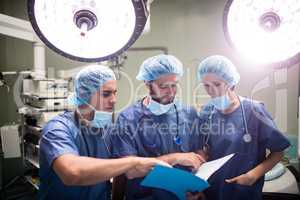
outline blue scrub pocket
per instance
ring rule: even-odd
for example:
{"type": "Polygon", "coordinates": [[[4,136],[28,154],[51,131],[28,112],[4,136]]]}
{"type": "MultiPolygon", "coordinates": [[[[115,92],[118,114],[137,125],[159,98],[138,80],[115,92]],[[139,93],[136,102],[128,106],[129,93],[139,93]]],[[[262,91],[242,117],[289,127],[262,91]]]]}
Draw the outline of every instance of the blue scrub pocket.
{"type": "Polygon", "coordinates": [[[235,189],[240,191],[251,192],[249,191],[253,190],[255,189],[251,186],[238,184],[236,183],[234,184],[233,184],[235,189]]]}
{"type": "Polygon", "coordinates": [[[236,199],[247,200],[262,199],[260,198],[255,186],[254,185],[250,186],[243,185],[237,184],[233,184],[234,188],[234,196],[237,197],[232,199],[236,199]]]}
{"type": "Polygon", "coordinates": [[[140,135],[140,140],[144,147],[148,156],[159,156],[162,149],[161,142],[159,136],[156,131],[152,130],[154,131],[148,132],[141,132],[140,135]]]}

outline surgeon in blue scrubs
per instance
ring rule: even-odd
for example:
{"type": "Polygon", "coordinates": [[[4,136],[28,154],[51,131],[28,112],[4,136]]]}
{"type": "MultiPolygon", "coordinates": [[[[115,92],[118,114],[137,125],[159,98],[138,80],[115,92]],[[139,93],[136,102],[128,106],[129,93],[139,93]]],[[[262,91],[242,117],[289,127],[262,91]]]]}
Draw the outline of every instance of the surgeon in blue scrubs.
{"type": "Polygon", "coordinates": [[[200,129],[206,136],[204,144],[205,148],[209,154],[209,159],[214,160],[230,154],[235,153],[234,157],[227,163],[209,179],[211,185],[205,193],[207,199],[218,200],[261,200],[264,181],[264,174],[274,167],[283,158],[283,152],[290,144],[286,137],[277,128],[272,118],[262,103],[246,98],[240,96],[235,92],[235,88],[239,81],[240,76],[236,68],[232,62],[224,56],[214,55],[205,59],[199,64],[198,73],[198,78],[203,84],[208,94],[211,98],[210,102],[204,106],[200,114],[200,129]],[[267,149],[270,153],[266,156],[267,149]]]}
{"type": "MultiPolygon", "coordinates": [[[[113,148],[111,145],[113,139],[110,135],[112,130],[116,130],[111,127],[113,107],[116,101],[116,79],[112,70],[107,67],[96,65],[92,65],[81,70],[77,75],[75,79],[75,93],[69,97],[69,102],[77,107],[75,112],[65,112],[53,118],[43,129],[43,133],[40,142],[40,179],[41,181],[39,195],[39,199],[43,199],[52,200],[57,199],[72,200],[76,199],[93,200],[97,199],[106,200],[111,198],[109,179],[119,175],[125,173],[134,168],[138,173],[146,173],[156,164],[166,164],[156,159],[146,158],[134,158],[108,159],[112,156],[113,148]]],[[[114,133],[115,136],[119,135],[114,133]]]]}
{"type": "MultiPolygon", "coordinates": [[[[140,68],[137,79],[144,82],[149,92],[148,95],[133,104],[120,113],[117,122],[123,140],[113,145],[118,147],[118,155],[121,157],[135,156],[150,157],[154,157],[166,162],[170,165],[191,171],[198,169],[200,165],[204,162],[206,156],[195,153],[202,148],[202,135],[199,134],[197,127],[197,113],[195,109],[183,104],[175,98],[176,96],[179,79],[183,74],[183,67],[181,62],[175,57],[171,55],[159,55],[149,58],[144,61],[140,68]]],[[[161,191],[141,186],[140,183],[142,179],[137,177],[142,176],[133,169],[126,173],[129,180],[126,187],[126,200],[139,199],[177,199],[174,195],[161,191]]]]}

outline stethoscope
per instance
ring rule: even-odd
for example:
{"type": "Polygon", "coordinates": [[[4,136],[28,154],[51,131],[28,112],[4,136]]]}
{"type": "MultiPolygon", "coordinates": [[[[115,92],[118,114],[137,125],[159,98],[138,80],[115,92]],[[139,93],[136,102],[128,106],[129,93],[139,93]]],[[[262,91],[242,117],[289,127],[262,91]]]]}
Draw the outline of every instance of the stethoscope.
{"type": "MultiPolygon", "coordinates": [[[[174,143],[179,146],[182,145],[182,139],[179,134],[179,114],[178,109],[175,103],[173,105],[175,110],[176,116],[176,134],[173,139],[174,143]]],[[[145,107],[146,108],[144,104],[143,105],[143,101],[148,97],[144,97],[141,101],[141,106],[144,112],[145,107]]],[[[139,121],[140,122],[141,122],[144,116],[143,115],[139,121]]]]}
{"type": "MultiPolygon", "coordinates": [[[[239,96],[237,96],[240,104],[241,110],[242,112],[243,124],[245,131],[245,135],[244,133],[243,138],[244,142],[249,143],[252,141],[252,137],[248,130],[247,122],[246,119],[244,106],[241,101],[239,96]]],[[[204,140],[203,151],[208,153],[210,148],[209,143],[210,135],[210,131],[209,131],[204,138],[204,140]]],[[[209,130],[211,130],[212,126],[212,122],[213,114],[215,111],[215,107],[213,106],[211,110],[208,118],[209,124],[209,130]]]]}
{"type": "MultiPolygon", "coordinates": [[[[83,138],[84,145],[86,150],[87,156],[90,157],[92,156],[90,148],[88,144],[86,136],[82,129],[83,128],[87,130],[93,128],[91,127],[85,126],[80,128],[82,139],[83,138]]],[[[81,127],[80,126],[82,125],[80,125],[80,121],[79,116],[78,117],[76,113],[80,111],[76,111],[76,112],[74,112],[74,115],[77,126],[81,127]]],[[[111,155],[112,155],[112,154],[109,148],[107,143],[106,142],[104,138],[103,141],[106,151],[111,155]]],[[[104,135],[104,130],[102,127],[100,130],[102,135],[103,133],[104,135]]],[[[77,113],[79,114],[81,113],[77,113]]]]}

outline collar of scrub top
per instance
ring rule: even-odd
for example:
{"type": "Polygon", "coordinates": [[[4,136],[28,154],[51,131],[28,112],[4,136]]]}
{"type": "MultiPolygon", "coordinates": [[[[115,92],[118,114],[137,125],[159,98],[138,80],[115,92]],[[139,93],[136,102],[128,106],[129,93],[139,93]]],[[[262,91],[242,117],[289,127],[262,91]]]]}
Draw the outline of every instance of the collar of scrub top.
{"type": "MultiPolygon", "coordinates": [[[[175,103],[173,103],[176,115],[176,134],[173,139],[174,143],[177,145],[182,145],[182,139],[179,134],[179,112],[177,107],[175,103]]],[[[141,106],[143,115],[142,116],[139,121],[139,123],[143,120],[146,115],[151,115],[149,114],[153,115],[149,109],[146,109],[146,107],[143,102],[144,102],[144,101],[148,96],[144,97],[140,101],[141,106]]]]}
{"type": "MultiPolygon", "coordinates": [[[[81,115],[77,112],[80,112],[76,109],[73,113],[75,121],[76,126],[79,127],[80,132],[82,130],[80,126],[82,125],[88,128],[88,120],[82,119],[79,118],[79,115],[81,115]]],[[[92,156],[91,155],[89,146],[86,138],[85,133],[83,133],[81,132],[82,137],[84,142],[88,157],[92,156]]],[[[111,150],[110,151],[109,147],[106,142],[104,138],[103,140],[104,144],[107,151],[110,155],[112,155],[111,150]]],[[[102,128],[100,128],[101,134],[104,134],[104,129],[102,128]]],[[[92,129],[94,128],[92,127],[91,127],[92,129]]],[[[101,135],[100,137],[102,137],[101,135]]]]}
{"type": "MultiPolygon", "coordinates": [[[[245,131],[245,133],[243,137],[244,142],[249,143],[251,142],[252,138],[252,137],[249,132],[248,129],[247,123],[246,119],[244,106],[242,102],[244,98],[244,97],[237,96],[240,103],[241,113],[242,111],[243,124],[245,131]]],[[[204,152],[209,153],[210,146],[209,145],[210,131],[209,131],[204,138],[205,142],[204,140],[203,150],[204,152]]],[[[209,125],[209,129],[211,129],[211,126],[213,114],[217,112],[217,110],[212,104],[210,111],[210,113],[208,117],[209,125]]],[[[239,109],[238,107],[237,109],[239,109]]]]}

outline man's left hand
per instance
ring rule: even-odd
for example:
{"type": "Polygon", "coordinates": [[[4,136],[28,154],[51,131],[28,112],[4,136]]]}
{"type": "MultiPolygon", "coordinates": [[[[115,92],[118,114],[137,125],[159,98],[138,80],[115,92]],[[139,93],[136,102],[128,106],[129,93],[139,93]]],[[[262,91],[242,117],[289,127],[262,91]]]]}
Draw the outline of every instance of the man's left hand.
{"type": "Polygon", "coordinates": [[[226,179],[225,181],[228,183],[233,183],[242,185],[249,186],[253,185],[256,181],[256,180],[255,176],[250,173],[245,173],[247,174],[243,174],[239,176],[235,177],[231,179],[226,179]]]}

